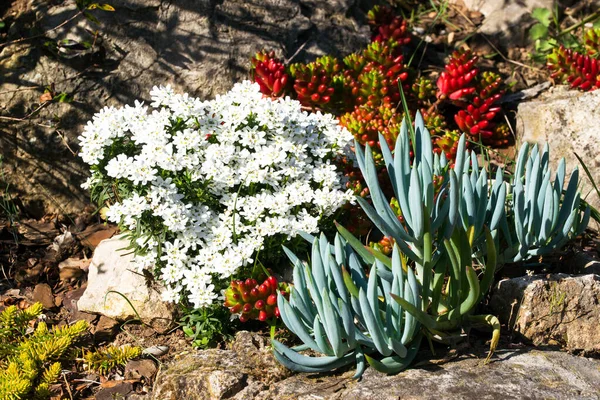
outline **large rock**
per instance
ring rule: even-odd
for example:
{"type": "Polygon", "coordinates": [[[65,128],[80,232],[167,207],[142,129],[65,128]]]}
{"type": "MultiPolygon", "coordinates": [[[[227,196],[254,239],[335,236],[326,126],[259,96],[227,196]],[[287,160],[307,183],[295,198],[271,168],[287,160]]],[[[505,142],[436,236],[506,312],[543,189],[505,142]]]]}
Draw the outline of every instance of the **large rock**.
{"type": "Polygon", "coordinates": [[[89,313],[98,313],[117,320],[126,320],[138,317],[144,322],[160,328],[168,327],[171,323],[173,316],[173,306],[162,301],[160,297],[159,288],[150,287],[145,277],[133,269],[131,263],[133,255],[131,251],[124,249],[129,246],[129,241],[119,237],[103,240],[96,249],[89,268],[87,288],[77,303],[78,310],[89,313]]]}
{"type": "Polygon", "coordinates": [[[464,356],[452,361],[440,364],[421,362],[406,371],[394,376],[387,376],[368,368],[360,382],[350,379],[354,371],[329,374],[295,374],[291,376],[277,365],[261,337],[247,332],[239,332],[232,350],[207,350],[187,355],[170,363],[158,374],[152,399],[161,400],[179,399],[196,400],[240,399],[249,400],[311,399],[366,400],[411,399],[542,399],[598,399],[600,391],[600,361],[583,358],[556,351],[540,351],[528,349],[514,350],[499,350],[491,364],[482,365],[487,348],[476,348],[470,350],[479,357],[464,356]]]}
{"type": "Polygon", "coordinates": [[[493,311],[508,327],[539,346],[548,345],[560,345],[569,350],[596,354],[600,353],[600,275],[593,274],[578,276],[571,276],[563,274],[524,277],[504,280],[499,282],[492,296],[490,304],[493,311]]]}
{"type": "Polygon", "coordinates": [[[450,0],[454,3],[462,2],[469,10],[481,12],[484,16],[484,20],[481,26],[479,27],[478,32],[485,34],[499,37],[498,43],[504,46],[515,45],[524,45],[527,41],[528,27],[532,25],[534,21],[530,14],[534,8],[539,7],[553,9],[554,4],[554,0],[450,0]]]}
{"type": "Polygon", "coordinates": [[[225,350],[211,349],[189,354],[184,354],[174,360],[165,368],[160,371],[157,377],[152,398],[157,400],[202,399],[210,400],[223,399],[237,399],[242,400],[258,398],[255,396],[275,382],[285,378],[291,373],[279,365],[272,355],[263,338],[256,334],[245,331],[241,331],[236,334],[236,339],[231,349],[225,350]]]}
{"type": "Polygon", "coordinates": [[[560,158],[564,157],[567,163],[568,175],[574,167],[579,167],[580,176],[584,183],[580,193],[596,208],[600,208],[600,198],[593,190],[592,186],[574,153],[580,156],[590,171],[596,183],[600,186],[600,91],[583,93],[576,90],[570,90],[565,85],[551,89],[537,99],[519,104],[517,115],[517,142],[543,143],[548,141],[550,148],[550,162],[555,169],[560,158]]]}
{"type": "MultiPolygon", "coordinates": [[[[235,83],[247,77],[251,58],[260,49],[272,49],[285,59],[309,60],[326,53],[342,56],[366,46],[370,38],[369,28],[364,22],[364,11],[357,0],[267,0],[256,2],[240,0],[115,0],[109,2],[116,12],[92,11],[101,24],[95,25],[79,16],[59,29],[48,33],[55,43],[67,39],[72,53],[67,55],[64,45],[59,53],[70,58],[53,56],[44,46],[46,39],[18,43],[0,48],[0,114],[21,117],[36,109],[45,87],[53,84],[55,93],[65,92],[74,100],[70,103],[51,103],[42,108],[35,117],[23,122],[3,120],[0,129],[0,146],[5,174],[29,210],[73,212],[80,209],[88,200],[88,194],[79,187],[88,174],[85,165],[68,150],[78,151],[77,136],[91,116],[105,106],[116,106],[133,103],[134,99],[149,100],[148,92],[155,85],[170,84],[176,89],[205,99],[227,90],[235,83]],[[85,42],[95,45],[89,49],[72,47],[85,42]]],[[[74,1],[56,2],[32,0],[10,28],[11,39],[27,36],[56,27],[77,13],[74,1]],[[40,28],[33,32],[27,27],[38,23],[40,28]]]]}
{"type": "MultiPolygon", "coordinates": [[[[545,8],[550,10],[554,9],[556,0],[450,0],[450,3],[463,3],[469,10],[481,12],[484,16],[483,24],[478,28],[478,32],[495,37],[497,44],[505,48],[516,45],[519,46],[526,46],[529,42],[528,33],[530,27],[536,22],[531,16],[531,12],[536,8],[545,8]]],[[[559,5],[564,7],[572,5],[577,2],[574,0],[561,0],[559,5]]],[[[600,6],[600,0],[589,0],[590,8],[596,7],[600,6]]]]}

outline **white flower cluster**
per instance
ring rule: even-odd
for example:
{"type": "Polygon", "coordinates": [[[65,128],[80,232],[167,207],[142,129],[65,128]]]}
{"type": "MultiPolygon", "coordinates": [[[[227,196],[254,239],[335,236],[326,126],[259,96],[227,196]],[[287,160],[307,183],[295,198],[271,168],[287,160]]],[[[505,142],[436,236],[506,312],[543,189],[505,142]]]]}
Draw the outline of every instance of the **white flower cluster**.
{"type": "Polygon", "coordinates": [[[291,237],[299,230],[314,232],[321,217],[330,215],[353,198],[351,191],[345,189],[345,180],[332,162],[335,157],[342,155],[350,156],[351,135],[329,114],[303,112],[299,102],[287,98],[274,101],[262,97],[258,85],[247,81],[235,85],[230,92],[211,101],[205,101],[174,93],[170,87],[153,87],[151,112],[141,103],[119,109],[106,107],[89,122],[80,138],[82,159],[91,166],[92,176],[85,184],[89,187],[107,181],[129,185],[131,193],[110,207],[106,217],[127,230],[143,232],[136,242],[146,253],[134,259],[140,269],[160,267],[160,277],[168,287],[163,294],[164,300],[179,301],[184,296],[197,307],[208,306],[218,297],[212,279],[229,278],[241,266],[253,261],[254,254],[262,248],[266,237],[279,234],[291,237]],[[163,231],[156,233],[157,221],[163,231]]]}

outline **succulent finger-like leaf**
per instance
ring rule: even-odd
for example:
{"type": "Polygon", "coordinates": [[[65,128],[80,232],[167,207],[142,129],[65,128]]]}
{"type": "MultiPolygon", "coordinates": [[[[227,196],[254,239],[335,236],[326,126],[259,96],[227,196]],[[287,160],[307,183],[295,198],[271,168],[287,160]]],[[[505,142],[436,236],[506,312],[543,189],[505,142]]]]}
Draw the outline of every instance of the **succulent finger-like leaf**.
{"type": "Polygon", "coordinates": [[[517,159],[517,164],[515,169],[514,178],[517,181],[521,181],[525,171],[526,159],[529,152],[529,143],[524,142],[521,147],[518,154],[517,159]]]}
{"type": "Polygon", "coordinates": [[[458,179],[454,171],[450,169],[449,176],[450,185],[449,196],[449,201],[448,222],[444,236],[445,238],[449,238],[454,230],[459,217],[460,209],[460,199],[459,199],[461,188],[460,188],[458,179]]]}
{"type": "Polygon", "coordinates": [[[327,339],[327,334],[324,327],[319,315],[316,315],[313,324],[313,332],[315,340],[320,349],[320,352],[329,356],[333,356],[334,352],[332,347],[327,339]]]}
{"type": "Polygon", "coordinates": [[[314,320],[315,314],[314,310],[308,307],[298,293],[295,284],[290,291],[290,305],[294,308],[298,309],[299,313],[299,317],[303,320],[306,325],[308,325],[314,320]]]}
{"type": "MultiPolygon", "coordinates": [[[[417,319],[409,312],[403,309],[401,316],[404,320],[404,324],[401,341],[405,345],[409,343],[412,339],[418,327],[417,319]]],[[[405,299],[409,303],[413,305],[418,309],[418,308],[415,296],[412,291],[408,282],[405,282],[404,292],[404,296],[399,296],[405,299]]],[[[399,305],[401,305],[395,301],[393,302],[399,305]]]]}
{"type": "Polygon", "coordinates": [[[390,347],[393,349],[394,353],[400,357],[406,357],[407,353],[407,349],[401,342],[397,340],[390,336],[388,342],[390,347]]]}
{"type": "Polygon", "coordinates": [[[347,342],[348,348],[354,348],[356,344],[356,328],[354,324],[354,319],[352,315],[350,305],[344,302],[340,299],[338,299],[338,307],[340,311],[340,316],[341,316],[345,334],[344,336],[347,342]]]}
{"type": "MultiPolygon", "coordinates": [[[[558,218],[558,221],[563,221],[567,219],[573,209],[577,208],[575,205],[577,190],[578,181],[578,177],[579,173],[577,167],[572,171],[569,183],[565,192],[558,218]]],[[[577,205],[578,207],[578,200],[577,205]]]]}
{"type": "Polygon", "coordinates": [[[467,297],[460,305],[460,314],[465,315],[473,309],[477,304],[480,297],[480,288],[479,281],[475,272],[471,266],[466,266],[466,272],[467,278],[469,285],[469,289],[467,297]]]}
{"type": "MultiPolygon", "coordinates": [[[[403,230],[402,226],[399,222],[396,215],[386,200],[384,195],[380,187],[372,151],[368,143],[364,152],[365,156],[364,161],[365,170],[362,171],[366,183],[369,188],[374,207],[380,217],[389,225],[392,230],[403,230]]],[[[360,196],[356,199],[362,199],[360,196]]]]}
{"type": "Polygon", "coordinates": [[[349,272],[343,267],[342,268],[342,273],[345,286],[353,297],[358,298],[359,294],[359,289],[354,283],[349,272]]]}
{"type": "Polygon", "coordinates": [[[368,265],[375,263],[375,258],[356,237],[345,228],[341,225],[335,221],[335,226],[340,234],[361,257],[368,265]]]}
{"type": "Polygon", "coordinates": [[[490,315],[477,315],[475,316],[469,316],[468,319],[471,324],[476,328],[484,326],[492,329],[492,338],[490,344],[490,349],[486,358],[485,363],[489,362],[499,342],[501,325],[497,317],[490,315]]]}
{"type": "Polygon", "coordinates": [[[349,258],[349,266],[350,270],[349,271],[352,279],[359,288],[363,288],[365,291],[367,287],[367,282],[364,271],[357,257],[352,253],[349,258]]]}
{"type": "Polygon", "coordinates": [[[408,152],[398,147],[404,147],[399,145],[403,142],[397,139],[397,143],[395,155],[394,165],[396,177],[396,185],[398,189],[398,202],[399,204],[407,225],[412,225],[412,219],[410,213],[405,213],[405,210],[408,210],[410,206],[408,196],[410,173],[410,166],[405,164],[409,158],[408,152]]]}
{"type": "Polygon", "coordinates": [[[364,351],[363,353],[362,348],[359,344],[356,348],[355,353],[356,363],[357,367],[356,372],[352,378],[355,379],[360,379],[366,369],[366,365],[364,351]]]}
{"type": "Polygon", "coordinates": [[[502,184],[498,190],[498,195],[495,201],[496,201],[495,205],[493,209],[494,210],[491,219],[489,226],[490,230],[496,230],[499,224],[501,218],[504,213],[504,210],[506,198],[506,185],[502,184]]]}
{"type": "MultiPolygon", "coordinates": [[[[433,173],[431,167],[428,160],[424,160],[419,166],[421,169],[421,180],[422,187],[423,201],[425,208],[425,217],[430,219],[430,213],[433,208],[434,196],[433,177],[433,173]]],[[[431,142],[431,140],[428,141],[431,142]]]]}
{"type": "Polygon", "coordinates": [[[377,275],[382,279],[382,283],[384,283],[391,284],[391,283],[393,279],[393,275],[389,269],[384,267],[384,264],[382,263],[378,260],[376,260],[376,264],[380,265],[379,266],[377,270],[377,275]]]}
{"type": "Polygon", "coordinates": [[[284,252],[288,258],[289,258],[293,265],[302,265],[302,261],[289,249],[286,246],[282,245],[284,252]]]}
{"type": "Polygon", "coordinates": [[[364,291],[361,289],[359,292],[359,300],[364,320],[369,333],[378,352],[385,356],[389,356],[392,352],[387,343],[382,323],[378,316],[373,313],[373,308],[364,291]]]}
{"type": "Polygon", "coordinates": [[[315,280],[310,269],[308,265],[304,267],[304,271],[305,281],[312,300],[316,308],[319,315],[324,315],[323,306],[323,300],[322,300],[319,287],[315,284],[315,280]]]}
{"type": "MultiPolygon", "coordinates": [[[[339,360],[344,358],[344,357],[331,356],[317,357],[311,357],[300,354],[284,345],[275,339],[272,339],[271,342],[273,349],[286,357],[294,363],[307,367],[311,367],[318,368],[327,367],[334,363],[339,362],[339,360]]],[[[353,353],[349,353],[345,358],[349,361],[349,362],[353,361],[354,355],[353,353]]]]}
{"type": "Polygon", "coordinates": [[[386,357],[379,361],[367,355],[365,357],[371,367],[380,372],[388,374],[396,374],[407,368],[411,364],[419,350],[421,341],[422,335],[418,335],[413,341],[405,357],[396,356],[386,357]]]}
{"type": "MultiPolygon", "coordinates": [[[[387,145],[380,146],[383,157],[388,175],[389,175],[392,186],[393,191],[396,196],[398,196],[398,191],[394,167],[394,159],[392,153],[390,149],[387,145]]],[[[380,133],[378,133],[378,139],[380,144],[387,143],[385,137],[380,133]]]]}
{"type": "Polygon", "coordinates": [[[311,367],[307,366],[294,362],[284,355],[278,351],[274,351],[273,353],[278,362],[288,369],[298,372],[311,373],[315,373],[328,372],[334,369],[342,367],[354,361],[354,354],[350,353],[345,356],[327,364],[325,366],[317,367],[311,367]]]}
{"type": "Polygon", "coordinates": [[[376,210],[364,199],[360,197],[355,198],[365,213],[377,228],[387,236],[391,236],[404,248],[407,253],[413,253],[404,242],[413,242],[416,240],[406,233],[403,228],[395,229],[388,223],[388,219],[382,218],[376,210]]]}
{"type": "Polygon", "coordinates": [[[342,273],[342,269],[340,265],[339,265],[331,254],[328,255],[329,260],[329,264],[331,276],[335,284],[336,288],[336,292],[339,296],[342,301],[347,302],[349,301],[348,294],[342,273]]]}
{"type": "Polygon", "coordinates": [[[462,290],[461,285],[462,281],[461,272],[461,267],[457,248],[452,242],[445,238],[444,244],[448,257],[450,261],[451,269],[448,271],[451,272],[450,281],[451,284],[450,289],[450,296],[451,302],[455,302],[463,296],[461,296],[462,290]]]}
{"type": "Polygon", "coordinates": [[[401,307],[412,315],[424,326],[429,329],[436,329],[437,325],[436,321],[430,316],[401,297],[391,294],[391,296],[401,307]]]}
{"type": "Polygon", "coordinates": [[[340,235],[336,233],[334,240],[335,254],[335,259],[338,265],[342,266],[347,257],[345,249],[345,243],[343,239],[340,235]]]}
{"type": "Polygon", "coordinates": [[[416,168],[413,167],[411,172],[409,194],[410,208],[407,210],[402,210],[403,214],[411,213],[411,224],[409,226],[416,241],[419,242],[422,238],[424,226],[424,213],[422,201],[422,192],[421,183],[417,174],[416,168]]]}
{"type": "Polygon", "coordinates": [[[462,180],[463,169],[465,162],[465,158],[469,154],[465,151],[466,143],[466,139],[465,134],[462,134],[459,139],[456,156],[454,168],[454,173],[455,171],[458,181],[462,180]]]}
{"type": "Polygon", "coordinates": [[[327,281],[327,279],[324,268],[323,261],[321,257],[320,246],[319,241],[315,240],[312,245],[311,260],[311,271],[314,278],[313,282],[320,293],[325,286],[327,281]]]}
{"type": "Polygon", "coordinates": [[[481,280],[480,287],[481,291],[479,301],[486,295],[493,281],[494,276],[496,269],[497,257],[497,253],[494,241],[490,231],[486,226],[485,231],[487,251],[487,259],[485,265],[485,269],[481,280]]]}
{"type": "Polygon", "coordinates": [[[285,325],[308,346],[312,349],[318,352],[323,352],[312,337],[306,327],[290,306],[284,296],[278,296],[277,302],[281,317],[285,325]]]}
{"type": "Polygon", "coordinates": [[[335,311],[328,294],[327,289],[323,289],[322,293],[324,314],[322,315],[324,326],[326,333],[335,355],[340,358],[343,355],[345,348],[340,330],[341,322],[337,312],[335,311]]]}

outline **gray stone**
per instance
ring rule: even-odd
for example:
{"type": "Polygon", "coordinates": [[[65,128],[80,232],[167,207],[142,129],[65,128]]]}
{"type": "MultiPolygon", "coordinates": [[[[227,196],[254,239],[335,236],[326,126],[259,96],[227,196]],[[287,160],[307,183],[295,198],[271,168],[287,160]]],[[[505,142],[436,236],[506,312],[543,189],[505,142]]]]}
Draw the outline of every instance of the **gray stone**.
{"type": "Polygon", "coordinates": [[[213,400],[226,398],[231,399],[254,399],[255,395],[271,384],[288,376],[289,372],[278,364],[271,354],[265,340],[257,334],[244,331],[236,333],[236,339],[231,349],[226,350],[212,349],[180,355],[160,371],[156,379],[152,398],[158,400],[199,399],[213,400]]]}
{"type": "Polygon", "coordinates": [[[551,89],[535,100],[519,103],[517,117],[517,141],[519,146],[521,142],[540,143],[548,142],[550,147],[550,164],[556,169],[559,159],[564,157],[567,163],[567,174],[577,166],[580,171],[579,177],[583,182],[581,189],[582,196],[596,208],[600,208],[600,198],[595,192],[574,153],[579,155],[588,168],[596,183],[600,185],[600,91],[583,93],[576,90],[571,90],[564,86],[560,86],[551,89]]]}
{"type": "MultiPolygon", "coordinates": [[[[210,98],[229,89],[234,83],[247,77],[252,55],[262,49],[273,49],[284,59],[309,60],[326,53],[342,56],[366,46],[370,39],[370,31],[364,20],[364,12],[356,0],[317,1],[271,0],[252,2],[241,0],[110,0],[116,12],[92,11],[101,23],[97,26],[80,17],[49,33],[56,41],[66,39],[73,41],[95,43],[94,47],[69,58],[58,58],[41,50],[43,41],[19,43],[0,48],[0,114],[19,118],[38,107],[44,87],[54,84],[55,91],[68,93],[74,100],[70,103],[48,103],[35,116],[26,121],[3,120],[6,126],[0,136],[0,152],[4,158],[3,169],[11,185],[30,212],[37,209],[39,213],[59,211],[76,212],[88,202],[89,195],[79,187],[88,175],[86,166],[68,149],[78,152],[77,137],[93,114],[105,106],[119,106],[133,103],[134,99],[149,100],[149,92],[154,85],[171,84],[175,90],[203,98],[210,98]],[[99,31],[97,38],[90,32],[99,31]]],[[[39,31],[44,31],[57,26],[75,14],[74,2],[48,2],[44,0],[32,0],[18,21],[39,21],[39,31]]],[[[14,38],[30,36],[29,28],[14,25],[9,28],[14,38]]]]}
{"type": "Polygon", "coordinates": [[[485,34],[499,37],[498,43],[503,46],[507,47],[510,45],[526,45],[528,37],[528,27],[532,25],[534,21],[530,14],[534,8],[539,7],[553,9],[554,0],[451,0],[451,3],[456,3],[463,2],[469,10],[481,12],[484,16],[484,20],[481,26],[479,27],[478,32],[485,34]]]}
{"type": "Polygon", "coordinates": [[[172,323],[174,306],[161,301],[159,288],[149,286],[144,276],[134,271],[131,262],[133,255],[127,248],[130,242],[118,236],[113,238],[102,241],[95,251],[89,268],[87,288],[77,303],[78,310],[86,312],[101,314],[116,320],[125,320],[136,318],[138,314],[143,322],[159,327],[166,327],[172,323]]]}
{"type": "Polygon", "coordinates": [[[130,379],[139,380],[143,378],[147,381],[152,379],[156,373],[157,367],[154,361],[150,359],[144,359],[140,360],[132,360],[128,361],[125,367],[124,371],[124,375],[125,379],[130,379]]]}
{"type": "Polygon", "coordinates": [[[410,399],[543,399],[550,398],[560,400],[575,399],[598,399],[600,391],[600,361],[579,357],[556,351],[540,351],[527,348],[516,350],[498,350],[492,362],[487,365],[483,364],[487,348],[472,348],[469,356],[462,356],[453,361],[440,364],[423,361],[415,364],[412,368],[394,376],[387,376],[368,368],[360,382],[350,379],[355,371],[339,372],[328,374],[290,374],[276,365],[262,337],[248,332],[238,332],[232,350],[221,350],[213,349],[185,355],[166,366],[158,374],[152,398],[159,400],[182,399],[195,400],[212,399],[276,400],[285,399],[312,400],[316,399],[361,400],[410,399]]]}
{"type": "Polygon", "coordinates": [[[501,280],[492,294],[490,303],[493,313],[499,316],[500,320],[513,330],[538,346],[549,345],[559,345],[573,352],[600,353],[600,275],[591,274],[579,276],[572,276],[564,274],[545,276],[535,276],[501,280]]]}
{"type": "MultiPolygon", "coordinates": [[[[553,11],[556,1],[552,0],[450,0],[450,3],[463,3],[469,10],[481,12],[484,16],[483,24],[478,28],[478,32],[488,35],[494,36],[498,39],[496,43],[505,48],[516,45],[521,46],[527,45],[529,41],[528,35],[529,29],[536,22],[531,16],[531,12],[536,8],[545,8],[553,11]]],[[[569,6],[576,2],[573,0],[563,0],[559,2],[561,6],[569,6]]],[[[590,7],[596,6],[600,6],[600,0],[589,0],[590,7]]]]}

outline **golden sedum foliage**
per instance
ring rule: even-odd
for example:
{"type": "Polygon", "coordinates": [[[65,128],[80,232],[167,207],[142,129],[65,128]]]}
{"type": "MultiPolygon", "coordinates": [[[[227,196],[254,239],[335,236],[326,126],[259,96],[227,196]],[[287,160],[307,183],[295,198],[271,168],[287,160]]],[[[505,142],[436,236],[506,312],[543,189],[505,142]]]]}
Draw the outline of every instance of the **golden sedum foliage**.
{"type": "Polygon", "coordinates": [[[0,399],[13,400],[38,399],[46,399],[51,396],[50,385],[57,381],[62,368],[60,361],[69,356],[68,351],[73,343],[88,329],[87,321],[80,321],[68,326],[48,328],[46,322],[39,322],[34,331],[30,333],[30,322],[36,319],[42,312],[43,308],[40,303],[36,303],[24,310],[19,310],[14,306],[7,307],[0,315],[0,399]]]}
{"type": "Polygon", "coordinates": [[[107,348],[93,352],[87,352],[84,357],[87,367],[91,370],[103,375],[117,368],[125,365],[128,360],[138,357],[143,353],[141,347],[126,345],[119,347],[111,345],[107,347],[107,348]]]}

